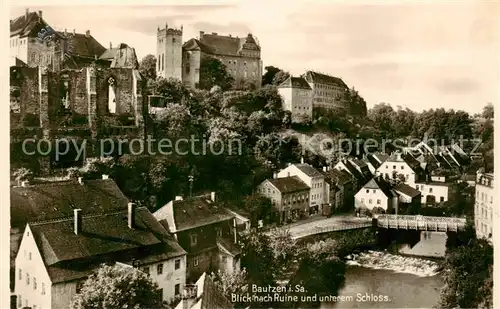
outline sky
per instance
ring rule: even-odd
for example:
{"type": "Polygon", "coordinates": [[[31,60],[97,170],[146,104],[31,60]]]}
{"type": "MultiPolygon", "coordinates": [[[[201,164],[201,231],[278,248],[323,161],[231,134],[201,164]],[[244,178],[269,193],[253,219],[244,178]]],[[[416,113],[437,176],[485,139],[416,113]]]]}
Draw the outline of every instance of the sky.
{"type": "Polygon", "coordinates": [[[270,1],[255,0],[215,4],[169,5],[118,6],[114,5],[46,6],[34,5],[11,7],[11,19],[24,14],[26,7],[33,11],[43,10],[43,17],[54,29],[85,33],[86,29],[105,47],[125,43],[135,48],[138,58],[155,53],[157,28],[183,26],[183,42],[199,35],[199,31],[244,37],[251,32],[260,42],[264,66],[272,65],[296,75],[313,70],[342,78],[351,87],[355,87],[367,102],[368,107],[381,102],[418,111],[431,108],[460,109],[473,113],[480,112],[487,102],[498,103],[499,91],[500,48],[498,30],[500,26],[500,2],[460,1],[419,2],[411,1],[381,1],[371,4],[359,2],[321,1],[270,1]]]}

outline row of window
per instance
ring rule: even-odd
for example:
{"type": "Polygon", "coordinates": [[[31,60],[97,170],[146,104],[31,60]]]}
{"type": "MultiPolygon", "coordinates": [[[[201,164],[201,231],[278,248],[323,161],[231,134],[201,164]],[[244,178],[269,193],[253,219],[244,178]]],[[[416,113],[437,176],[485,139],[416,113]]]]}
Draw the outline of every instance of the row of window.
{"type": "Polygon", "coordinates": [[[326,97],[314,97],[314,102],[317,103],[335,103],[335,99],[326,97]]]}
{"type": "Polygon", "coordinates": [[[26,298],[25,303],[23,307],[23,300],[21,295],[18,295],[17,298],[17,307],[19,308],[23,308],[28,307],[33,309],[37,309],[37,305],[35,305],[29,306],[28,300],[26,298]]]}
{"type": "MultiPolygon", "coordinates": [[[[29,273],[25,273],[26,283],[26,285],[31,285],[31,281],[33,284],[33,290],[37,290],[37,281],[35,277],[33,277],[31,278],[29,273]]],[[[23,277],[23,274],[22,269],[18,269],[18,280],[21,281],[23,277]]],[[[46,294],[45,285],[46,284],[42,283],[41,294],[44,295],[46,294]]]]}
{"type": "MultiPolygon", "coordinates": [[[[190,237],[191,245],[193,246],[197,245],[198,241],[198,235],[196,234],[191,234],[190,237]]],[[[217,237],[222,237],[223,233],[221,228],[216,228],[216,231],[217,237]]]]}
{"type": "Polygon", "coordinates": [[[314,183],[312,186],[313,190],[315,188],[323,188],[323,182],[317,182],[319,183],[314,183]]]}
{"type": "MultiPolygon", "coordinates": [[[[416,190],[423,191],[424,191],[424,185],[418,186],[420,185],[416,185],[416,190]]],[[[429,193],[433,193],[433,188],[431,187],[428,188],[429,193]]]]}
{"type": "MultiPolygon", "coordinates": [[[[165,42],[165,39],[159,39],[158,42],[161,43],[165,42]]],[[[176,38],[172,38],[172,43],[176,43],[176,38]]]]}
{"type": "Polygon", "coordinates": [[[322,197],[322,193],[318,193],[320,194],[313,194],[311,195],[311,199],[314,200],[321,199],[322,197]]]}
{"type": "Polygon", "coordinates": [[[10,47],[20,46],[22,45],[26,45],[27,43],[27,39],[23,39],[19,40],[18,38],[11,38],[10,41],[10,47]]]}
{"type": "MultiPolygon", "coordinates": [[[[161,264],[157,264],[156,271],[157,275],[159,275],[163,274],[164,267],[163,263],[159,263],[161,264]]],[[[174,262],[174,269],[176,270],[180,269],[181,265],[181,259],[176,259],[174,262]]],[[[146,266],[142,268],[142,270],[143,272],[149,275],[150,273],[150,266],[146,266]]]]}
{"type": "Polygon", "coordinates": [[[310,107],[306,107],[296,106],[293,108],[297,109],[301,110],[300,109],[308,110],[312,109],[310,107]]]}
{"type": "MultiPolygon", "coordinates": [[[[483,192],[482,193],[481,191],[480,196],[481,201],[486,201],[488,200],[488,196],[487,193],[483,192]]],[[[493,196],[490,196],[490,203],[493,203],[493,196]]],[[[476,195],[479,196],[479,191],[478,189],[476,195]]]]}
{"type": "Polygon", "coordinates": [[[332,90],[341,91],[341,88],[340,88],[336,86],[329,85],[323,84],[315,84],[315,88],[322,89],[332,90]]]}
{"type": "Polygon", "coordinates": [[[482,223],[479,225],[479,223],[477,219],[476,222],[476,226],[478,227],[480,226],[481,234],[486,235],[489,237],[491,237],[493,230],[492,232],[492,227],[490,227],[486,224],[482,223]]]}
{"type": "MultiPolygon", "coordinates": [[[[486,219],[488,219],[488,213],[490,214],[489,218],[492,222],[493,220],[493,213],[492,209],[490,212],[487,208],[483,207],[481,207],[481,218],[486,219]]],[[[479,213],[479,207],[480,206],[476,205],[476,217],[479,213]]]]}
{"type": "MultiPolygon", "coordinates": [[[[402,170],[404,170],[404,165],[401,165],[400,168],[402,170]]],[[[396,165],[393,165],[393,169],[396,169],[397,168],[396,165]]],[[[389,165],[385,165],[386,167],[387,170],[389,167],[389,165]]]]}
{"type": "MultiPolygon", "coordinates": [[[[381,204],[381,200],[379,199],[376,200],[377,205],[380,205],[381,204]]],[[[373,200],[371,199],[369,199],[368,202],[370,204],[372,204],[373,200]]],[[[363,198],[361,198],[361,202],[364,203],[365,199],[363,198]]]]}

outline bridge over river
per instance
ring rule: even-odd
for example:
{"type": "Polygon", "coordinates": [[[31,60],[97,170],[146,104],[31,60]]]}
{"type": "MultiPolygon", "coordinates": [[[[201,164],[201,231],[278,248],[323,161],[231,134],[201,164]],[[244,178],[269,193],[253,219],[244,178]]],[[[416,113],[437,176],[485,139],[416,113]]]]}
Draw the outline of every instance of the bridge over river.
{"type": "Polygon", "coordinates": [[[446,232],[450,231],[455,232],[465,229],[466,223],[466,218],[444,217],[436,217],[416,215],[379,215],[373,220],[376,221],[376,226],[380,228],[425,231],[446,232]]]}

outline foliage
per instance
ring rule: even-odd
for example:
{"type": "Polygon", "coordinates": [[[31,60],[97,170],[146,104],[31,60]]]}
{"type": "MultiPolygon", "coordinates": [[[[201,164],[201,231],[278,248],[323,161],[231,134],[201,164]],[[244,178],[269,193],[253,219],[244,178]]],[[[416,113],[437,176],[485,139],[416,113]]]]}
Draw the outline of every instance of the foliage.
{"type": "Polygon", "coordinates": [[[273,66],[266,66],[265,69],[266,71],[262,77],[262,86],[272,84],[276,74],[281,71],[283,71],[281,69],[273,66]]]}
{"type": "Polygon", "coordinates": [[[290,73],[286,72],[280,70],[280,71],[276,73],[272,81],[272,84],[277,86],[281,84],[287,79],[290,77],[290,73]]]}
{"type": "MultiPolygon", "coordinates": [[[[232,300],[232,295],[244,295],[248,293],[247,273],[245,269],[237,270],[230,274],[226,272],[219,271],[211,274],[211,278],[214,282],[217,287],[228,300],[232,300]]],[[[244,306],[244,304],[242,303],[233,303],[236,309],[244,306]]]]}
{"type": "Polygon", "coordinates": [[[33,179],[34,175],[32,171],[26,168],[22,167],[14,171],[13,175],[18,185],[20,185],[22,181],[29,181],[33,179]]]}
{"type": "Polygon", "coordinates": [[[200,67],[200,75],[199,88],[209,90],[213,87],[217,85],[223,90],[227,90],[231,88],[234,81],[233,77],[229,74],[225,65],[219,60],[215,58],[211,57],[205,57],[201,60],[200,67]]]}
{"type": "Polygon", "coordinates": [[[156,80],[156,65],[157,61],[155,56],[151,54],[147,54],[141,61],[139,65],[139,70],[142,76],[150,80],[156,80]]]}
{"type": "Polygon", "coordinates": [[[159,76],[153,84],[154,93],[157,95],[162,95],[167,103],[182,103],[185,98],[189,96],[189,92],[179,80],[172,78],[165,79],[159,76]]]}
{"type": "Polygon", "coordinates": [[[484,239],[478,240],[470,239],[468,245],[460,246],[448,252],[444,264],[444,278],[445,286],[442,290],[439,304],[439,308],[492,308],[492,289],[493,249],[491,245],[484,239]]]}
{"type": "Polygon", "coordinates": [[[166,107],[157,113],[155,119],[159,130],[162,130],[162,134],[167,135],[170,137],[180,137],[184,133],[188,133],[192,132],[191,125],[192,124],[191,119],[192,116],[187,106],[175,103],[171,103],[166,105],[166,107]]]}
{"type": "Polygon", "coordinates": [[[70,306],[71,309],[80,309],[101,308],[105,309],[124,308],[144,309],[149,308],[164,308],[162,301],[161,291],[148,275],[134,268],[115,265],[116,266],[109,266],[103,265],[98,269],[96,273],[90,276],[84,284],[80,293],[75,296],[70,306]]]}
{"type": "Polygon", "coordinates": [[[482,116],[487,119],[493,119],[494,117],[494,107],[492,103],[488,103],[483,109],[482,116]]]}
{"type": "Polygon", "coordinates": [[[110,157],[94,157],[86,159],[85,164],[79,171],[82,176],[86,176],[89,178],[101,177],[102,174],[108,175],[112,174],[115,170],[115,162],[114,158],[110,157]]]}
{"type": "Polygon", "coordinates": [[[242,246],[241,267],[246,269],[248,273],[247,277],[249,284],[256,284],[260,286],[266,286],[270,284],[273,285],[275,281],[275,269],[274,252],[271,246],[271,239],[263,233],[260,233],[253,231],[248,234],[243,236],[241,240],[242,246]]]}
{"type": "Polygon", "coordinates": [[[245,197],[242,202],[241,208],[250,213],[251,226],[257,226],[259,220],[263,219],[264,220],[270,216],[272,209],[272,204],[270,199],[266,197],[256,194],[252,194],[245,197]]]}
{"type": "Polygon", "coordinates": [[[273,255],[275,263],[277,266],[276,273],[277,271],[277,276],[281,277],[283,273],[290,268],[293,263],[295,259],[299,258],[300,249],[297,243],[291,236],[290,232],[285,229],[279,228],[273,230],[270,235],[270,245],[273,251],[273,255]]]}

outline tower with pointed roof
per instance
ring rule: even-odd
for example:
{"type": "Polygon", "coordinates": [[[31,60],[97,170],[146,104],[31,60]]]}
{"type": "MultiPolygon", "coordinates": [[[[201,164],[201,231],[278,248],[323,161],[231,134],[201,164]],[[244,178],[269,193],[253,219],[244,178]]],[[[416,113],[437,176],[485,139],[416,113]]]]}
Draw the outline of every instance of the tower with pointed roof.
{"type": "Polygon", "coordinates": [[[164,29],[157,28],[157,46],[156,57],[157,61],[156,65],[157,75],[166,78],[174,78],[182,81],[182,40],[183,28],[179,29],[169,28],[167,22],[164,29]]]}

